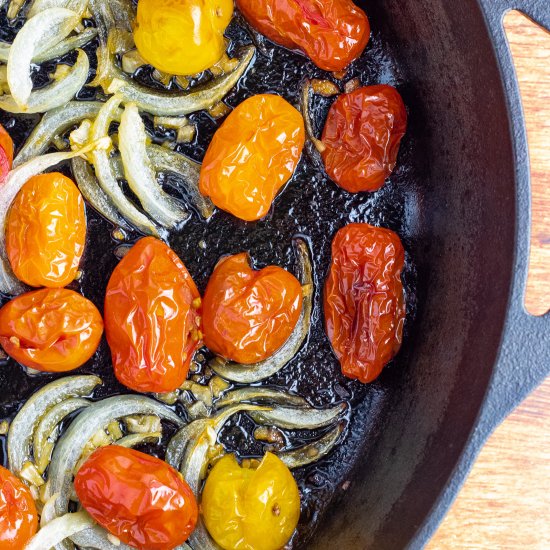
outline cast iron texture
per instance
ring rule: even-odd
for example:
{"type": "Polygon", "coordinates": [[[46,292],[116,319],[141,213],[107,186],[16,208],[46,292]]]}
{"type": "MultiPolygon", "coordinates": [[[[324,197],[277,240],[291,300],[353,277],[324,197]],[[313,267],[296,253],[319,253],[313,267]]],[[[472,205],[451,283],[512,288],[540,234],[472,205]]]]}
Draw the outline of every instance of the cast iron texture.
{"type": "Polygon", "coordinates": [[[517,7],[550,29],[550,9],[547,0],[510,2],[506,0],[448,2],[391,0],[378,3],[377,21],[385,21],[395,44],[399,44],[398,57],[404,76],[417,100],[409,106],[425,123],[424,137],[431,161],[426,171],[422,226],[426,258],[416,257],[420,287],[428,287],[415,327],[413,355],[400,388],[396,388],[381,437],[356,468],[353,487],[325,523],[311,548],[323,548],[323,541],[345,548],[423,548],[452,502],[476,456],[491,430],[550,372],[550,315],[537,319],[526,314],[524,303],[529,248],[530,198],[528,150],[514,69],[502,27],[504,11],[517,7]]]}

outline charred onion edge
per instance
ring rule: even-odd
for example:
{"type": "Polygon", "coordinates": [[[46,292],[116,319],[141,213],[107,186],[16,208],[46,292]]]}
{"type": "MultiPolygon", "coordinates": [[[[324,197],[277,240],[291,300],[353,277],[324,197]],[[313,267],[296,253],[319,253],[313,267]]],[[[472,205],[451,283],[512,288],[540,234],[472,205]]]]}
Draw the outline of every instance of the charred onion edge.
{"type": "Polygon", "coordinates": [[[51,407],[69,398],[90,395],[96,387],[103,383],[98,376],[73,376],[60,379],[50,383],[31,396],[22,407],[12,422],[10,428],[7,441],[9,465],[11,470],[18,476],[25,462],[29,460],[31,443],[36,426],[51,407]]]}
{"type": "Polygon", "coordinates": [[[301,108],[307,135],[309,140],[311,141],[315,148],[316,162],[320,162],[322,165],[322,159],[320,155],[326,150],[326,147],[322,141],[316,138],[312,119],[311,118],[309,106],[310,98],[310,94],[312,91],[311,80],[306,80],[302,87],[301,108]]]}
{"type": "Polygon", "coordinates": [[[222,407],[244,402],[263,403],[285,405],[295,407],[308,407],[307,401],[301,396],[290,394],[279,389],[261,386],[257,387],[251,387],[245,387],[232,390],[226,393],[215,402],[216,407],[222,407]]]}
{"type": "Polygon", "coordinates": [[[291,335],[282,347],[269,358],[264,361],[251,365],[245,365],[233,362],[228,362],[219,357],[213,359],[209,364],[213,371],[221,377],[234,382],[245,384],[250,384],[266,379],[279,371],[296,356],[308,335],[310,326],[313,301],[313,275],[309,249],[305,240],[301,238],[295,238],[293,242],[297,259],[297,269],[304,293],[302,311],[297,324],[291,335]]]}

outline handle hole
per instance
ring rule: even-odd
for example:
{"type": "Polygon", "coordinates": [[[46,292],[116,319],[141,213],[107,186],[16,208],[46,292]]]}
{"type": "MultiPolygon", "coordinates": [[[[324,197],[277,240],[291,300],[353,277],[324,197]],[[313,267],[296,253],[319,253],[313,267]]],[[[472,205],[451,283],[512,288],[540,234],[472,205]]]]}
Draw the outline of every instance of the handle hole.
{"type": "Polygon", "coordinates": [[[525,301],[526,308],[532,315],[542,315],[550,310],[550,33],[545,30],[519,11],[511,11],[505,16],[504,25],[514,60],[523,102],[530,150],[532,189],[532,210],[531,247],[529,277],[525,301]]]}

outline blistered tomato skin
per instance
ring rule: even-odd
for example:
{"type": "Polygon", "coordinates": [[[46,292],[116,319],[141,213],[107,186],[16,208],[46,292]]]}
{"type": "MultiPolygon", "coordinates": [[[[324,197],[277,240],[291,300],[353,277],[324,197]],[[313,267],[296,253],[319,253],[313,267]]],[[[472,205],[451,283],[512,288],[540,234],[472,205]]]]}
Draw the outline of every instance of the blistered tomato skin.
{"type": "Polygon", "coordinates": [[[139,0],[134,35],[136,45],[142,57],[157,69],[169,74],[182,75],[194,75],[211,67],[223,56],[226,46],[223,34],[230,22],[233,14],[233,0],[139,0]]]}
{"type": "Polygon", "coordinates": [[[97,449],[82,466],[75,477],[74,487],[82,505],[95,520],[124,543],[141,549],[152,550],[170,550],[184,543],[195,528],[198,518],[198,507],[194,496],[190,488],[177,471],[162,460],[134,450],[118,446],[110,446],[97,449]]]}
{"type": "Polygon", "coordinates": [[[407,129],[407,112],[399,91],[386,84],[359,88],[353,92],[341,95],[331,106],[323,132],[322,141],[326,149],[321,153],[327,173],[339,186],[350,192],[374,191],[382,187],[386,179],[392,172],[396,164],[401,141],[407,129]]]}
{"type": "Polygon", "coordinates": [[[271,453],[267,453],[257,469],[242,468],[233,455],[227,455],[218,461],[208,476],[202,495],[201,510],[205,524],[212,538],[225,550],[278,550],[284,547],[292,537],[300,516],[300,494],[296,483],[290,471],[280,459],[271,453]]]}
{"type": "Polygon", "coordinates": [[[115,374],[120,382],[133,390],[143,392],[169,392],[179,388],[186,378],[193,355],[201,344],[200,308],[201,304],[200,294],[183,263],[171,249],[158,239],[147,237],[137,242],[115,269],[108,284],[105,301],[105,324],[107,340],[110,346],[115,374]]]}
{"type": "Polygon", "coordinates": [[[327,71],[342,71],[354,60],[359,57],[367,45],[370,37],[370,25],[366,14],[350,0],[265,0],[261,2],[254,0],[237,0],[237,7],[252,26],[271,40],[290,49],[299,49],[304,53],[320,68],[327,71]]]}
{"type": "Polygon", "coordinates": [[[397,353],[400,348],[406,311],[405,299],[401,276],[404,265],[404,249],[398,236],[392,231],[364,224],[351,224],[338,231],[332,245],[332,261],[324,292],[324,307],[326,332],[345,375],[365,383],[371,382],[378,377],[384,367],[397,353]]]}
{"type": "Polygon", "coordinates": [[[0,343],[8,355],[26,367],[46,372],[64,372],[73,370],[81,366],[90,359],[97,349],[103,333],[103,323],[101,315],[93,303],[77,293],[67,289],[42,289],[18,296],[0,309],[0,343]]]}
{"type": "Polygon", "coordinates": [[[8,470],[0,466],[0,550],[23,550],[30,539],[37,532],[38,524],[37,511],[31,494],[28,488],[8,470]]]}
{"type": "Polygon", "coordinates": [[[13,159],[13,155],[14,147],[13,142],[10,136],[3,126],[0,123],[0,184],[2,183],[8,174],[12,167],[13,159]]]}
{"type": "Polygon", "coordinates": [[[203,302],[203,322],[205,343],[210,350],[225,358],[245,364],[251,364],[268,358],[282,346],[290,336],[298,321],[302,306],[302,289],[300,283],[292,274],[277,266],[269,266],[257,272],[251,268],[249,258],[246,253],[223,258],[216,267],[208,283],[203,302]]]}
{"type": "Polygon", "coordinates": [[[228,117],[216,133],[208,149],[202,166],[200,178],[200,190],[203,195],[210,197],[216,206],[245,221],[256,221],[266,216],[276,195],[292,176],[300,158],[305,143],[305,132],[303,119],[299,112],[281,97],[269,93],[251,97],[239,105],[228,117]]]}
{"type": "Polygon", "coordinates": [[[22,188],[16,197],[8,214],[6,229],[6,245],[8,257],[14,273],[20,280],[33,287],[61,288],[69,284],[75,279],[84,250],[86,237],[86,217],[84,200],[77,187],[70,179],[59,173],[50,173],[32,177],[22,188]]]}

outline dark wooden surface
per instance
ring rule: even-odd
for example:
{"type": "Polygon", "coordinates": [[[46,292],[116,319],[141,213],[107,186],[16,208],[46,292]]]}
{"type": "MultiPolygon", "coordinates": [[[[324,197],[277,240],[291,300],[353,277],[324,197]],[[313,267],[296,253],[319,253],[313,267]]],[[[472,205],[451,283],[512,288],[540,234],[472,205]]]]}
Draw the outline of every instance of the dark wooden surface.
{"type": "MultiPolygon", "coordinates": [[[[428,547],[429,550],[483,550],[550,549],[550,378],[497,429],[485,446],[459,496],[428,547]]],[[[518,12],[511,12],[504,20],[513,53],[523,98],[530,146],[533,182],[533,213],[532,246],[529,285],[526,300],[527,309],[534,314],[542,314],[550,308],[550,35],[518,12]]]]}

